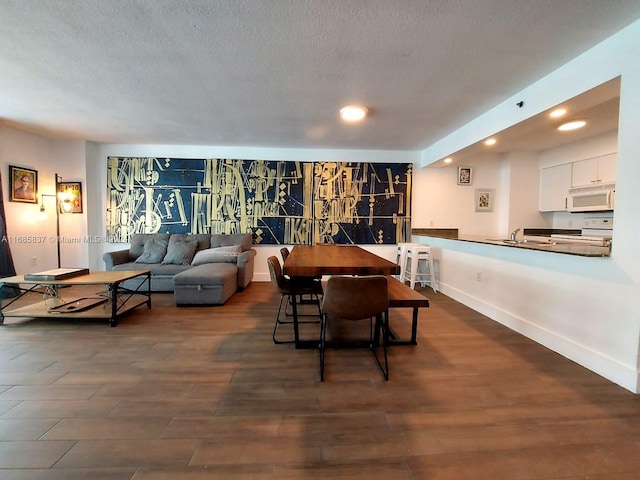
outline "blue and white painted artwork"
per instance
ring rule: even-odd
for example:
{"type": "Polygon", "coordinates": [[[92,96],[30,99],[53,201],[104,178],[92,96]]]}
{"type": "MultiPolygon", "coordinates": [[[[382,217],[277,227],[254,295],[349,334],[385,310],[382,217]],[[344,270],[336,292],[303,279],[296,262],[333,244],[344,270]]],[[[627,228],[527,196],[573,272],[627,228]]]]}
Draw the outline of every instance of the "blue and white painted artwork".
{"type": "Polygon", "coordinates": [[[319,243],[362,244],[392,244],[406,240],[410,231],[411,164],[383,163],[272,161],[259,160],[108,157],[107,235],[110,242],[128,242],[132,234],[164,232],[175,233],[252,233],[256,244],[306,244],[319,243]]]}

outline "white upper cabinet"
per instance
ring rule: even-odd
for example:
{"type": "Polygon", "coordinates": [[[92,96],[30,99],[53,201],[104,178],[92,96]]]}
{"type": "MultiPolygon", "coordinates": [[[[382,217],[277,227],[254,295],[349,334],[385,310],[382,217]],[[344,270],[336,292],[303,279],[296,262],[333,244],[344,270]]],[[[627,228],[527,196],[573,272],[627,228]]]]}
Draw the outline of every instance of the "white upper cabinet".
{"type": "Polygon", "coordinates": [[[567,207],[568,190],[573,187],[588,186],[615,182],[616,178],[617,154],[613,153],[601,156],[540,169],[540,185],[539,210],[543,212],[554,211],[566,211],[567,207]]]}
{"type": "Polygon", "coordinates": [[[606,155],[587,159],[579,161],[573,163],[573,170],[571,180],[571,187],[599,184],[597,183],[606,183],[615,182],[616,177],[617,157],[616,153],[606,155]]]}
{"type": "Polygon", "coordinates": [[[565,211],[567,208],[567,201],[568,191],[572,184],[572,164],[569,163],[561,165],[540,169],[540,184],[539,207],[539,211],[565,211]]]}
{"type": "Polygon", "coordinates": [[[603,183],[611,183],[616,181],[617,167],[617,154],[611,154],[599,158],[598,167],[598,176],[599,180],[603,183]]]}

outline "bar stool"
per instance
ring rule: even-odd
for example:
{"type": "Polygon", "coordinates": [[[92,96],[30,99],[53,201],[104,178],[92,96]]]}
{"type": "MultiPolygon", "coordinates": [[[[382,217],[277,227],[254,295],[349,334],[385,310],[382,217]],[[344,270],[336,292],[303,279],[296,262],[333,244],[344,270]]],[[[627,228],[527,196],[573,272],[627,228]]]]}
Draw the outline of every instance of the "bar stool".
{"type": "Polygon", "coordinates": [[[396,262],[400,267],[400,274],[395,276],[396,279],[403,281],[405,275],[406,261],[406,250],[408,246],[413,244],[407,243],[397,243],[397,251],[396,262]]]}
{"type": "Polygon", "coordinates": [[[424,287],[427,283],[435,292],[437,291],[435,275],[432,258],[429,246],[418,244],[408,244],[406,248],[406,255],[403,271],[402,282],[409,281],[411,289],[415,288],[415,283],[418,282],[424,287]]]}

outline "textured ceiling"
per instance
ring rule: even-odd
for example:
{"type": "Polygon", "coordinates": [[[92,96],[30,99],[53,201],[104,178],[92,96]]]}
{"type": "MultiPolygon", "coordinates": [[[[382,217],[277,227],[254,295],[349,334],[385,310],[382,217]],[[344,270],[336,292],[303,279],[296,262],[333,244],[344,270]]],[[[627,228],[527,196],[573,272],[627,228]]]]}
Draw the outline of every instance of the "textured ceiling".
{"type": "Polygon", "coordinates": [[[640,0],[181,0],[0,0],[0,120],[3,124],[40,134],[112,143],[168,144],[411,150],[422,149],[557,68],[640,17],[640,0]],[[361,125],[344,125],[336,116],[341,105],[359,102],[368,106],[372,115],[361,125]]]}

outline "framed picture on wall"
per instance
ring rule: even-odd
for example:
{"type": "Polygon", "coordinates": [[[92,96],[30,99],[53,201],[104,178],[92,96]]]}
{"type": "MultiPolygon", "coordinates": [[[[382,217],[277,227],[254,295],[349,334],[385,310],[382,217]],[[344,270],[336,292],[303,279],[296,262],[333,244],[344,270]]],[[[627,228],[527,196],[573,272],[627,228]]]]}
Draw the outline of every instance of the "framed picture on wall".
{"type": "Polygon", "coordinates": [[[492,212],[493,208],[495,193],[494,189],[475,189],[475,212],[492,212]]]}
{"type": "Polygon", "coordinates": [[[458,168],[457,185],[471,185],[472,179],[472,167],[465,167],[459,166],[458,168]]]}
{"type": "Polygon", "coordinates": [[[81,182],[58,182],[58,193],[60,200],[60,213],[83,213],[83,203],[81,182]]]}
{"type": "Polygon", "coordinates": [[[10,191],[9,196],[9,200],[15,202],[34,203],[38,203],[37,194],[37,171],[31,169],[9,165],[9,187],[10,191]]]}

